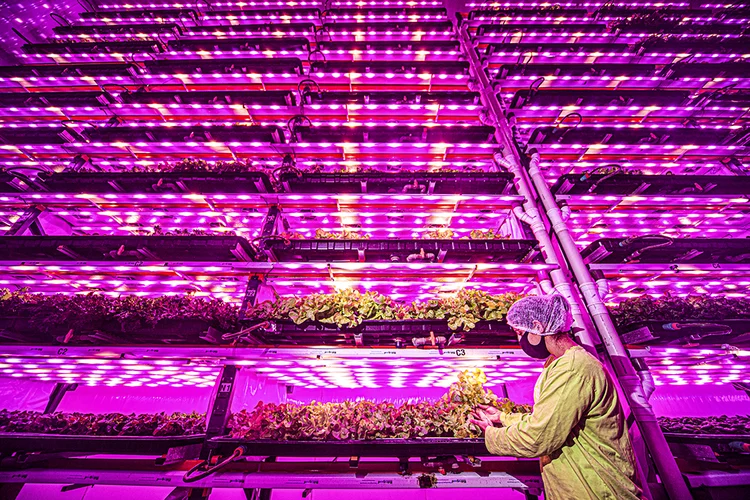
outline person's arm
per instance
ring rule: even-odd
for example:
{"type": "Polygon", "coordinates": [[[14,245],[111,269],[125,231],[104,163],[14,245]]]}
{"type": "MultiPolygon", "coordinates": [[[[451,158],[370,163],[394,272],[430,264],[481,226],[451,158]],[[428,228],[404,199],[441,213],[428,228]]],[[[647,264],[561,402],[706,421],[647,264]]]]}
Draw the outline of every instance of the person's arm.
{"type": "Polygon", "coordinates": [[[517,422],[502,428],[490,427],[486,429],[485,442],[489,452],[498,455],[531,458],[547,455],[561,448],[574,428],[585,414],[593,399],[592,394],[591,382],[582,378],[568,362],[567,366],[560,366],[549,373],[538,399],[535,403],[531,414],[522,416],[517,422]]]}
{"type": "Polygon", "coordinates": [[[522,417],[526,414],[520,413],[509,413],[501,412],[499,418],[503,426],[508,427],[512,425],[516,424],[522,420],[522,417]]]}

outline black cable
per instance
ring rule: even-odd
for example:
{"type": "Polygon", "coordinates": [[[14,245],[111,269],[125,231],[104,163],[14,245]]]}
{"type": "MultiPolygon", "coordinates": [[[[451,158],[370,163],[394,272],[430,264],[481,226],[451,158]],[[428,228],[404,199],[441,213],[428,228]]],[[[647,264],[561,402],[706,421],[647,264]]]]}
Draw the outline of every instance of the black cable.
{"type": "Polygon", "coordinates": [[[58,23],[58,25],[63,26],[67,25],[68,26],[72,26],[72,24],[66,19],[61,15],[53,12],[49,14],[50,17],[58,23]],[[65,24],[61,24],[59,20],[57,18],[61,19],[65,24]]]}
{"type": "Polygon", "coordinates": [[[211,467],[210,467],[194,476],[190,475],[196,472],[202,467],[209,463],[205,460],[200,462],[188,471],[186,473],[183,478],[183,482],[190,483],[203,479],[220,470],[245,454],[245,448],[241,446],[235,449],[232,454],[221,462],[211,467]]]}

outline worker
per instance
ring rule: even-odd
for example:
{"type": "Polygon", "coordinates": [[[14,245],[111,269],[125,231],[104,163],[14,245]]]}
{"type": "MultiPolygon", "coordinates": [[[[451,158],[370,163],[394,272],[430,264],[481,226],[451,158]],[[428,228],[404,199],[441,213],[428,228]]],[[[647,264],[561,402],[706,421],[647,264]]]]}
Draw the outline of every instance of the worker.
{"type": "Polygon", "coordinates": [[[618,499],[641,499],[642,492],[634,481],[635,463],[625,419],[613,381],[598,360],[577,344],[570,335],[572,320],[569,303],[561,295],[525,297],[513,304],[507,314],[507,322],[519,336],[520,346],[528,356],[547,360],[535,386],[533,411],[529,414],[504,413],[493,407],[481,406],[472,413],[471,421],[483,430],[488,451],[496,455],[540,459],[546,500],[618,499]]]}

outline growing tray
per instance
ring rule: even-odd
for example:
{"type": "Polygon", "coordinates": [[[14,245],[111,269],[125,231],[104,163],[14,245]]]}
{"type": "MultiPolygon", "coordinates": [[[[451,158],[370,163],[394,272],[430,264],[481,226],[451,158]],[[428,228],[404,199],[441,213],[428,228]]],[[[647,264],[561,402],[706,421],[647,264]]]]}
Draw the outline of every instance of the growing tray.
{"type": "Polygon", "coordinates": [[[417,195],[422,194],[491,194],[496,195],[511,194],[513,187],[513,175],[508,173],[483,173],[473,172],[439,173],[420,172],[408,173],[375,173],[337,174],[305,174],[285,173],[281,175],[281,184],[286,192],[301,193],[336,192],[343,193],[388,193],[417,195]]]}
{"type": "Polygon", "coordinates": [[[144,262],[148,261],[207,262],[246,262],[254,260],[255,252],[247,240],[237,236],[80,236],[68,237],[46,236],[0,236],[0,261],[21,261],[25,262],[50,261],[75,261],[79,263],[90,261],[101,261],[144,262]]]}
{"type": "Polygon", "coordinates": [[[222,333],[202,319],[163,319],[153,326],[124,332],[119,323],[112,321],[104,321],[90,328],[73,330],[70,337],[71,328],[64,325],[52,325],[44,329],[30,320],[35,313],[32,305],[25,310],[21,311],[19,316],[0,316],[0,344],[59,345],[94,345],[167,344],[171,345],[218,344],[222,342],[221,337],[222,333]]]}
{"type": "Polygon", "coordinates": [[[716,345],[729,344],[740,347],[750,346],[750,319],[716,319],[682,320],[676,319],[672,321],[646,321],[624,326],[618,328],[622,340],[625,344],[642,345],[672,345],[676,347],[698,345],[716,345]]]}
{"type": "Polygon", "coordinates": [[[372,240],[338,240],[311,239],[307,240],[266,240],[264,250],[272,261],[323,262],[339,261],[350,262],[477,263],[527,263],[541,260],[541,254],[538,249],[538,243],[534,240],[399,240],[392,239],[372,240]]]}
{"type": "Polygon", "coordinates": [[[676,264],[680,263],[693,264],[731,264],[750,263],[750,239],[686,238],[673,238],[669,244],[667,238],[654,236],[630,239],[608,238],[602,238],[592,243],[580,253],[587,264],[676,264]]]}
{"type": "Polygon", "coordinates": [[[200,446],[205,441],[205,435],[175,436],[107,436],[68,435],[29,433],[0,433],[0,453],[35,452],[58,453],[68,452],[73,453],[88,453],[162,455],[168,453],[170,449],[196,445],[200,446]]]}
{"type": "Polygon", "coordinates": [[[58,173],[39,175],[39,189],[52,192],[71,193],[204,193],[264,193],[272,191],[270,180],[266,174],[259,172],[221,173],[181,172],[159,173],[124,173],[103,172],[99,173],[58,173]]]}
{"type": "Polygon", "coordinates": [[[663,433],[673,453],[677,457],[689,460],[712,463],[727,461],[746,463],[750,463],[750,453],[745,453],[734,450],[728,445],[732,442],[750,443],[750,435],[746,434],[697,434],[663,433]]]}
{"type": "Polygon", "coordinates": [[[482,439],[431,438],[415,439],[389,439],[338,441],[286,441],[264,440],[243,440],[227,437],[209,439],[209,446],[223,455],[229,455],[240,444],[246,448],[245,456],[304,457],[342,457],[346,456],[369,457],[394,457],[398,458],[419,457],[432,457],[444,455],[471,456],[485,456],[490,455],[482,439]]]}
{"type": "MultiPolygon", "coordinates": [[[[320,345],[366,347],[414,347],[413,339],[424,339],[428,343],[423,347],[494,347],[517,343],[516,336],[504,321],[480,321],[475,328],[467,332],[460,330],[454,331],[449,328],[446,321],[436,320],[416,320],[366,321],[355,327],[345,327],[339,328],[334,325],[309,322],[298,325],[290,321],[268,321],[269,326],[265,329],[255,330],[253,334],[258,343],[269,345],[320,345]],[[434,335],[436,339],[435,346],[428,340],[434,335]],[[440,343],[438,337],[444,337],[446,343],[440,343]]],[[[247,323],[258,324],[259,320],[247,323]]]]}
{"type": "Polygon", "coordinates": [[[560,177],[552,188],[552,192],[557,195],[620,195],[625,196],[632,195],[701,196],[744,195],[750,193],[750,178],[735,176],[692,175],[641,175],[619,174],[612,175],[598,174],[591,175],[567,174],[560,177]]]}

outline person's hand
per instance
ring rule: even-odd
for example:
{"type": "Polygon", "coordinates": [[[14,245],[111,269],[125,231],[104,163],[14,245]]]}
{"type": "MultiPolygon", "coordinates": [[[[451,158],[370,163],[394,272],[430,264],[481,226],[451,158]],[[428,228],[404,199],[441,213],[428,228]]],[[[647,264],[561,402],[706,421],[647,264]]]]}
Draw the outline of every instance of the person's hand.
{"type": "Polygon", "coordinates": [[[484,433],[488,427],[493,427],[493,423],[486,413],[482,409],[477,409],[472,412],[469,419],[470,423],[477,425],[484,433]]]}
{"type": "Polygon", "coordinates": [[[478,405],[478,409],[482,411],[493,424],[493,425],[497,425],[502,424],[500,416],[502,411],[495,407],[486,405],[478,405]]]}

